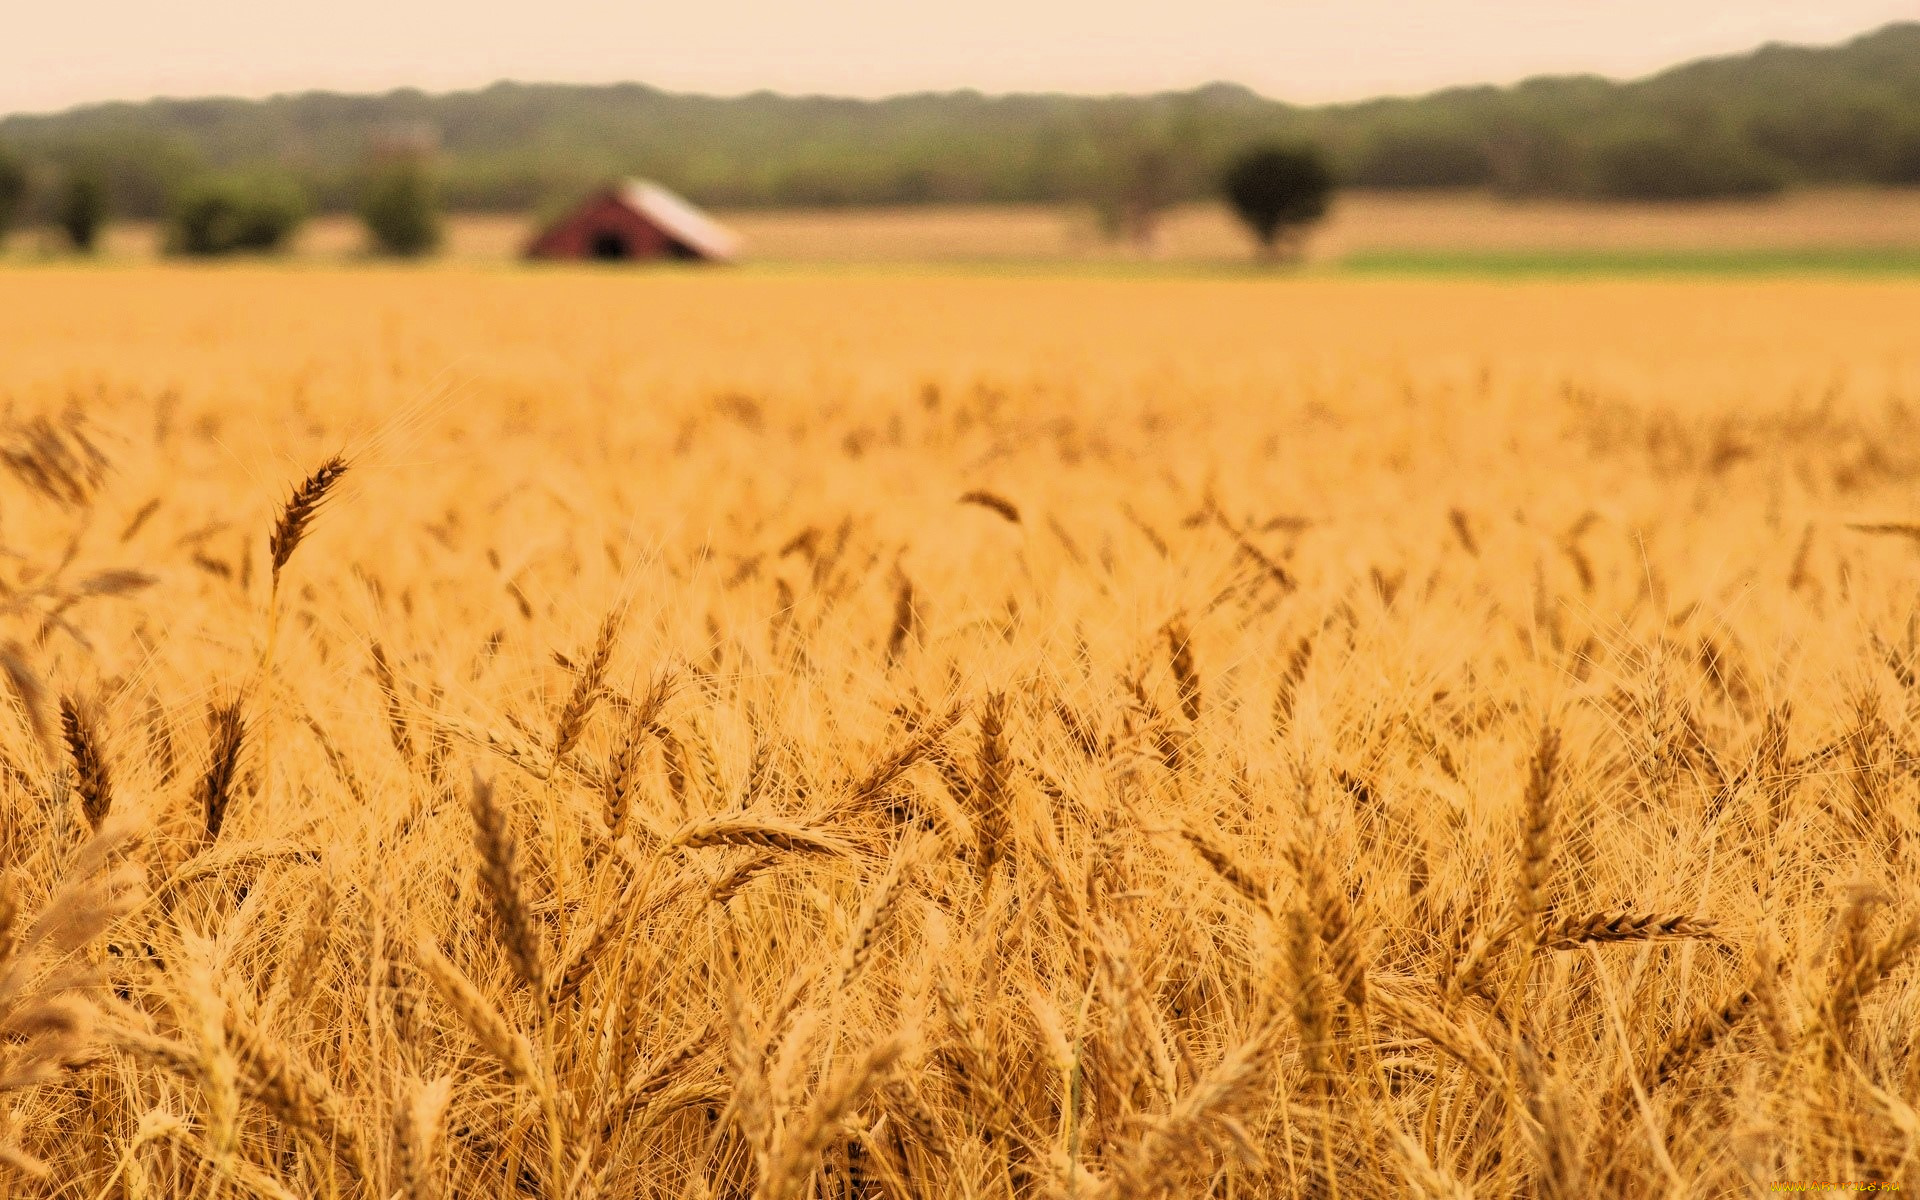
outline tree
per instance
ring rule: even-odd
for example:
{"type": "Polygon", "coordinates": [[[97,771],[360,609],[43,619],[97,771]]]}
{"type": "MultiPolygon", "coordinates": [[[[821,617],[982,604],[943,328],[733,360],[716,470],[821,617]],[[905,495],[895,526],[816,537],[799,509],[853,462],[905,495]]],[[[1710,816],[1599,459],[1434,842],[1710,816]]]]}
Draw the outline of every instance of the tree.
{"type": "Polygon", "coordinates": [[[432,252],[441,242],[442,228],[436,190],[426,164],[417,156],[405,156],[378,166],[367,181],[360,199],[359,213],[377,252],[398,257],[416,257],[432,252]]]}
{"type": "Polygon", "coordinates": [[[1125,111],[1107,115],[1093,130],[1094,166],[1090,176],[1088,196],[1106,238],[1128,240],[1138,251],[1150,251],[1161,216],[1176,203],[1205,189],[1204,174],[1194,157],[1194,132],[1185,112],[1125,111]]]}
{"type": "Polygon", "coordinates": [[[1332,172],[1320,152],[1313,147],[1268,145],[1245,152],[1230,165],[1223,180],[1223,192],[1236,213],[1257,239],[1264,255],[1271,256],[1284,239],[1288,241],[1326,214],[1333,186],[1332,172]]]}
{"type": "Polygon", "coordinates": [[[0,147],[0,241],[4,241],[5,237],[18,213],[26,193],[27,177],[24,165],[3,147],[0,147]]]}
{"type": "Polygon", "coordinates": [[[1124,237],[1142,251],[1151,248],[1161,215],[1176,199],[1175,167],[1172,154],[1162,145],[1142,145],[1133,148],[1112,162],[1096,206],[1103,230],[1112,238],[1124,237]]]}
{"type": "Polygon", "coordinates": [[[215,256],[244,252],[272,253],[284,248],[307,214],[306,200],[297,184],[283,177],[242,175],[205,177],[189,185],[175,201],[167,246],[171,252],[193,256],[215,256]]]}
{"type": "Polygon", "coordinates": [[[56,222],[77,252],[90,253],[95,249],[100,231],[105,222],[107,211],[106,187],[100,176],[91,170],[79,169],[69,174],[58,196],[55,214],[56,222]]]}

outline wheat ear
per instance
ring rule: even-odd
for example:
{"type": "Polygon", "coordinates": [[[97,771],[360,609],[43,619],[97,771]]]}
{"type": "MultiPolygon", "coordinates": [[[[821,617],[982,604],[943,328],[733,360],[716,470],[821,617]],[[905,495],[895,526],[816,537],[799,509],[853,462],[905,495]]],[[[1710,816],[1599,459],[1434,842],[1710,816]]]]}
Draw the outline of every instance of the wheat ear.
{"type": "Polygon", "coordinates": [[[694,849],[716,846],[755,846],[777,851],[834,855],[851,854],[851,847],[840,839],[821,833],[806,825],[772,816],[722,816],[695,820],[683,826],[669,838],[668,844],[677,848],[694,849]]]}
{"type": "Polygon", "coordinates": [[[236,697],[226,705],[214,704],[209,711],[211,752],[208,767],[199,789],[206,837],[210,841],[216,840],[222,831],[238,780],[238,768],[247,730],[242,714],[242,698],[236,697]]]}
{"type": "Polygon", "coordinates": [[[497,801],[492,783],[476,775],[472,783],[470,810],[475,823],[475,845],[480,857],[480,878],[490,900],[501,938],[522,982],[538,997],[546,993],[546,975],[541,943],[533,922],[524,875],[520,868],[518,843],[506,811],[497,801]]]}
{"type": "Polygon", "coordinates": [[[60,703],[63,736],[72,757],[75,775],[74,790],[80,802],[83,815],[91,829],[97,832],[111,810],[113,799],[113,786],[101,739],[95,721],[79,702],[71,698],[63,698],[60,703]]]}
{"type": "Polygon", "coordinates": [[[416,948],[417,962],[446,1003],[452,1008],[477,1041],[516,1082],[538,1091],[544,1088],[529,1039],[515,1030],[469,978],[429,943],[423,941],[416,948]]]}
{"type": "Polygon", "coordinates": [[[405,1095],[395,1111],[395,1132],[396,1168],[406,1200],[442,1200],[445,1194],[443,1164],[446,1114],[452,1097],[453,1077],[443,1075],[430,1082],[409,1079],[405,1095]]]}

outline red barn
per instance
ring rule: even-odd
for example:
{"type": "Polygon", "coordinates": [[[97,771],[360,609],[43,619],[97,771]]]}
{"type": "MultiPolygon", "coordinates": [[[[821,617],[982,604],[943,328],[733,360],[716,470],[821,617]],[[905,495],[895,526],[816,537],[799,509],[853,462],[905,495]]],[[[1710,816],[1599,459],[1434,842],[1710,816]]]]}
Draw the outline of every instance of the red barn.
{"type": "Polygon", "coordinates": [[[594,194],[540,234],[527,249],[527,256],[535,259],[732,261],[738,249],[739,238],[689,203],[660,185],[648,181],[628,180],[594,194]]]}

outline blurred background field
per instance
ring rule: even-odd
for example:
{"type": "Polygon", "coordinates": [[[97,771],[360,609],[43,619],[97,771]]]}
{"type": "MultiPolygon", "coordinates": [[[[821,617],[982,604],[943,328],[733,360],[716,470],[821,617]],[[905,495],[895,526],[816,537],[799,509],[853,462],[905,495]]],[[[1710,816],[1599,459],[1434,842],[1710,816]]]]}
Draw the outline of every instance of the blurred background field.
{"type": "MultiPolygon", "coordinates": [[[[1833,187],[1758,199],[1656,204],[1559,199],[1518,200],[1477,192],[1346,191],[1306,248],[1307,262],[1321,267],[1414,271],[1580,268],[1743,270],[1772,268],[1920,272],[1920,191],[1833,187]]],[[[766,264],[1139,264],[1239,266],[1246,263],[1253,241],[1223,206],[1201,202],[1177,207],[1162,220],[1149,250],[1103,237],[1092,215],[1080,207],[1053,205],[951,205],[722,211],[718,216],[744,237],[749,261],[766,264]]],[[[535,227],[531,214],[455,214],[448,220],[444,256],[465,263],[505,263],[518,257],[535,227]]],[[[342,262],[365,258],[364,231],[352,216],[316,217],[301,230],[290,254],[304,261],[342,262]]],[[[102,252],[107,261],[135,262],[159,257],[162,233],[154,222],[131,222],[108,229],[102,252]]],[[[53,235],[16,237],[5,257],[25,263],[59,255],[53,235]]]]}
{"type": "Polygon", "coordinates": [[[986,94],[968,89],[862,98],[778,94],[698,95],[638,84],[499,84],[438,95],[407,88],[365,96],[322,92],[98,103],[59,112],[0,114],[0,241],[11,223],[10,261],[99,252],[114,260],[254,253],[334,261],[378,254],[507,262],[559,217],[581,214],[623,181],[652,180],[744,236],[743,261],[764,264],[1079,264],[1214,267],[1263,259],[1375,271],[1914,271],[1920,260],[1920,23],[1909,20],[1830,45],[1769,45],[1624,81],[1571,73],[1354,102],[1302,106],[1228,82],[1143,94],[986,94]],[[1278,223],[1266,225],[1231,179],[1274,152],[1250,177],[1278,223]]]}

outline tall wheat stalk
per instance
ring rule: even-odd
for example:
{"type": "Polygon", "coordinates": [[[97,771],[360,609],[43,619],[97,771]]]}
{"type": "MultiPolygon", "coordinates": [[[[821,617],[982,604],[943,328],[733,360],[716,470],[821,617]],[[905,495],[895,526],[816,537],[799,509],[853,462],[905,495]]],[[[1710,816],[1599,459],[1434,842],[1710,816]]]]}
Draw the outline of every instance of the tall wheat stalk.
{"type": "Polygon", "coordinates": [[[346,458],[336,453],[293,489],[270,532],[268,547],[270,566],[265,635],[258,671],[261,706],[257,716],[263,807],[272,808],[275,765],[272,746],[278,700],[275,664],[282,615],[281,592],[283,572],[306,535],[314,518],[348,469],[346,458]]]}

